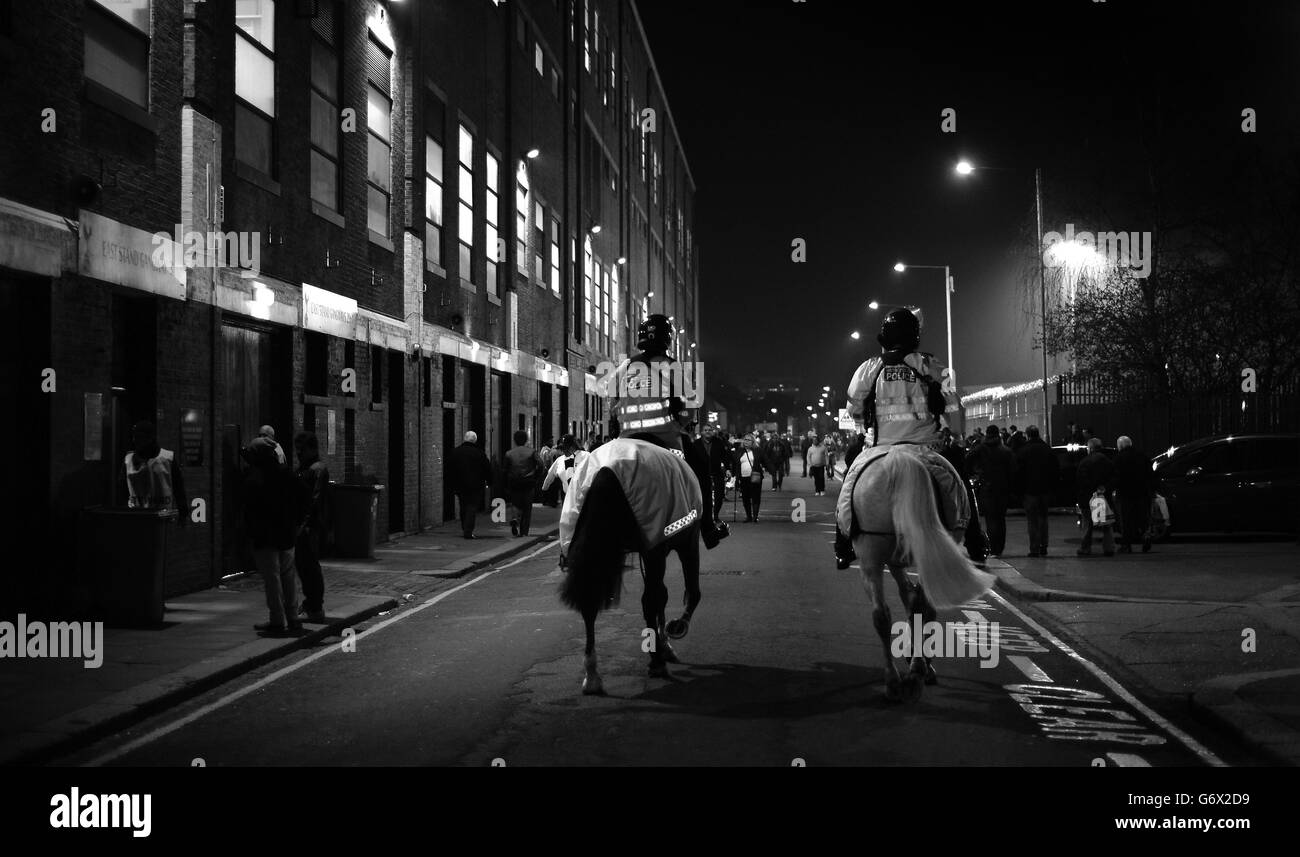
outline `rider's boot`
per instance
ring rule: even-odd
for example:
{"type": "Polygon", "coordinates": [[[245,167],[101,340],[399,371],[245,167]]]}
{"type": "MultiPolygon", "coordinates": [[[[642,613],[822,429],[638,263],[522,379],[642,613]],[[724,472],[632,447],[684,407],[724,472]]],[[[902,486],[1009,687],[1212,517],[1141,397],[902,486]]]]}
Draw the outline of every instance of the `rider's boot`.
{"type": "Polygon", "coordinates": [[[835,547],[836,565],[837,569],[842,570],[848,569],[850,565],[857,557],[850,539],[843,534],[837,524],[835,538],[835,547]]]}

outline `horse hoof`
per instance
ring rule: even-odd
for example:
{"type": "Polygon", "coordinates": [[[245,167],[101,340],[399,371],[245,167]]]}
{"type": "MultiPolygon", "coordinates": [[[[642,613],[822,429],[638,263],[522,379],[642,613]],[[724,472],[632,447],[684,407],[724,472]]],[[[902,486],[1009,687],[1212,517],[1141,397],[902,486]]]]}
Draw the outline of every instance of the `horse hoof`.
{"type": "Polygon", "coordinates": [[[650,663],[648,670],[648,676],[652,678],[670,678],[667,663],[663,661],[659,661],[650,663]]]}
{"type": "Polygon", "coordinates": [[[907,675],[902,679],[901,686],[901,694],[904,701],[910,703],[916,702],[922,697],[924,685],[923,681],[917,675],[907,675]]]}
{"type": "Polygon", "coordinates": [[[902,701],[901,684],[901,680],[895,677],[887,680],[885,692],[886,701],[897,703],[902,701]]]}
{"type": "Polygon", "coordinates": [[[662,657],[665,662],[673,664],[680,664],[681,662],[674,650],[667,642],[664,642],[660,652],[662,657]]]}
{"type": "Polygon", "coordinates": [[[927,663],[925,675],[924,683],[929,686],[937,685],[937,673],[933,666],[927,663]]]}
{"type": "Polygon", "coordinates": [[[586,696],[604,696],[605,692],[603,687],[603,683],[599,676],[589,677],[584,679],[582,689],[582,694],[586,696]]]}
{"type": "Polygon", "coordinates": [[[679,640],[685,637],[689,633],[690,620],[684,616],[681,618],[669,621],[665,627],[665,632],[670,639],[679,640]]]}

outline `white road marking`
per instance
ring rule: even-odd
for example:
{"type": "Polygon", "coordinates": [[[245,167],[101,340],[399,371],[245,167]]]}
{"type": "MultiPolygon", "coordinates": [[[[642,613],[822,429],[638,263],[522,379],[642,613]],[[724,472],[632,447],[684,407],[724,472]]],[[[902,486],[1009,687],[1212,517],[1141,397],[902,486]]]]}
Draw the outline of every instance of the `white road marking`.
{"type": "Polygon", "coordinates": [[[1011,655],[1006,658],[1030,680],[1036,682],[1051,683],[1052,679],[1028,657],[1017,655],[1011,655]]]}
{"type": "Polygon", "coordinates": [[[1115,753],[1107,753],[1107,758],[1118,767],[1152,767],[1149,763],[1141,757],[1133,754],[1115,753]]]}
{"type": "MultiPolygon", "coordinates": [[[[184,727],[298,670],[341,650],[340,646],[331,644],[303,659],[280,669],[189,714],[184,717],[144,735],[87,763],[86,767],[97,767],[117,759],[184,727]]],[[[455,594],[514,566],[529,560],[557,546],[559,542],[551,542],[531,553],[500,567],[484,573],[470,581],[437,595],[415,608],[387,619],[369,628],[351,639],[356,642],[391,625],[418,614],[455,594]]]]}
{"type": "Polygon", "coordinates": [[[1226,763],[1201,744],[1139,700],[1116,680],[1066,644],[1037,622],[1016,607],[1000,594],[991,590],[988,594],[1008,610],[1020,617],[1024,622],[1062,652],[1082,665],[1119,697],[1146,717],[1159,728],[1168,733],[1208,764],[1217,767],[1227,767],[1226,763]]]}

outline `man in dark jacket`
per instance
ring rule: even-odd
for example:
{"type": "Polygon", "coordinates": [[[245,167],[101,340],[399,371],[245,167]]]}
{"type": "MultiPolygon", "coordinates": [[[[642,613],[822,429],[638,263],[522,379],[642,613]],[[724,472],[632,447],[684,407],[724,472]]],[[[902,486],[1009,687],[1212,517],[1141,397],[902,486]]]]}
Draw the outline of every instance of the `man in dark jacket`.
{"type": "Polygon", "coordinates": [[[1089,453],[1079,464],[1076,471],[1077,499],[1086,527],[1078,556],[1091,556],[1091,546],[1094,529],[1101,529],[1102,535],[1104,556],[1114,556],[1113,527],[1108,525],[1093,525],[1090,509],[1091,498],[1095,492],[1102,491],[1109,505],[1114,508],[1113,491],[1115,471],[1113,463],[1103,452],[1103,444],[1100,438],[1093,437],[1088,440],[1089,453]]]}
{"type": "Polygon", "coordinates": [[[1006,515],[1015,472],[1015,458],[1002,441],[1000,433],[995,426],[987,428],[984,442],[967,456],[966,466],[968,474],[977,485],[977,495],[988,533],[990,556],[999,558],[1005,548],[1006,530],[1006,515]]]}
{"type": "Polygon", "coordinates": [[[297,466],[295,474],[307,491],[309,506],[304,526],[295,544],[295,564],[302,584],[303,598],[301,613],[309,622],[322,623],[327,621],[323,607],[324,587],[323,575],[319,559],[324,536],[328,528],[328,497],[330,477],[327,468],[320,459],[317,436],[313,433],[299,432],[294,439],[297,466]]]}
{"type": "Polygon", "coordinates": [[[255,563],[264,580],[270,621],[254,626],[259,633],[278,636],[300,632],[302,627],[298,612],[293,548],[308,513],[309,500],[306,486],[279,463],[275,443],[267,438],[256,438],[246,450],[244,456],[250,465],[244,487],[244,517],[255,563]]]}
{"type": "Polygon", "coordinates": [[[754,437],[751,433],[743,438],[742,447],[733,459],[732,470],[737,476],[737,484],[746,514],[746,522],[758,522],[761,503],[763,468],[762,457],[756,446],[754,437]]]}
{"type": "Polygon", "coordinates": [[[528,443],[527,432],[517,431],[512,437],[516,446],[506,453],[506,479],[508,502],[516,509],[511,521],[512,536],[528,536],[531,521],[533,498],[538,485],[545,474],[545,470],[536,451],[528,443]]]}
{"type": "Polygon", "coordinates": [[[1038,426],[1029,426],[1025,431],[1026,441],[1015,454],[1018,476],[1028,528],[1030,557],[1046,557],[1048,550],[1048,511],[1059,477],[1059,463],[1053,450],[1043,440],[1038,426]]]}
{"type": "Polygon", "coordinates": [[[1134,446],[1131,438],[1124,436],[1117,439],[1117,453],[1113,463],[1115,471],[1115,493],[1118,499],[1119,522],[1122,527],[1120,553],[1132,553],[1133,542],[1141,540],[1143,553],[1150,552],[1151,546],[1147,532],[1151,505],[1155,492],[1155,479],[1149,458],[1134,446]]]}
{"type": "Polygon", "coordinates": [[[703,430],[703,435],[695,444],[707,461],[707,471],[712,490],[713,518],[718,519],[725,496],[726,475],[729,469],[730,454],[725,444],[718,436],[715,425],[706,425],[703,430]]]}
{"type": "Polygon", "coordinates": [[[476,539],[474,531],[478,514],[483,505],[484,487],[492,483],[492,468],[486,455],[479,446],[477,433],[471,431],[466,433],[465,442],[450,454],[447,464],[447,476],[449,483],[459,500],[463,535],[465,539],[476,539]]]}

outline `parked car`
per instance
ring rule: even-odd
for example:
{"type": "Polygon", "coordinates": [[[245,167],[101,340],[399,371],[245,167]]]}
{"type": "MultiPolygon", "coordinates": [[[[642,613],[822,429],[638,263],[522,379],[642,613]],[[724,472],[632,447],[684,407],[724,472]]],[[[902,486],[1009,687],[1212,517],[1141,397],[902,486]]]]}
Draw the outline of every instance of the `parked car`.
{"type": "Polygon", "coordinates": [[[1300,434],[1254,434],[1202,438],[1174,448],[1156,457],[1152,463],[1162,494],[1168,502],[1172,532],[1296,532],[1300,515],[1300,434]]]}

